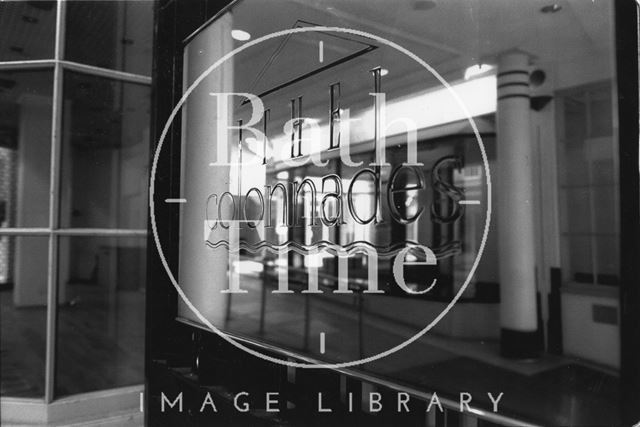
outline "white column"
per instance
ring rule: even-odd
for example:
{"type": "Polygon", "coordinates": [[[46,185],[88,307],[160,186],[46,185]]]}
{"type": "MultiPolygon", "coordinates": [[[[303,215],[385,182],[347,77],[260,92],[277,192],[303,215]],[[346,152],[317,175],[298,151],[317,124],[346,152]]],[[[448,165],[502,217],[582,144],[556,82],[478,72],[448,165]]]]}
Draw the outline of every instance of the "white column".
{"type": "MultiPolygon", "coordinates": [[[[205,208],[209,195],[216,194],[220,197],[225,191],[237,194],[237,182],[231,180],[234,169],[226,162],[237,161],[237,152],[232,151],[236,142],[230,134],[226,140],[216,141],[217,123],[217,98],[209,93],[233,92],[233,79],[234,65],[231,59],[214,71],[192,92],[182,110],[182,142],[181,193],[173,196],[187,199],[186,203],[180,205],[180,232],[179,283],[188,298],[206,319],[216,326],[222,326],[226,317],[228,296],[220,292],[229,288],[229,279],[235,279],[230,265],[236,257],[224,247],[208,248],[203,240],[203,226],[205,218],[205,208]],[[226,144],[229,149],[227,159],[218,158],[218,144],[226,144]]],[[[184,69],[184,90],[217,59],[234,49],[229,35],[233,25],[232,16],[227,14],[190,43],[186,50],[184,69]]],[[[228,220],[231,230],[219,226],[208,235],[211,242],[228,241],[231,248],[239,238],[235,233],[239,233],[238,224],[228,220]]],[[[200,319],[179,299],[178,315],[200,323],[200,319]]],[[[225,197],[222,218],[230,219],[231,198],[225,197]]],[[[212,220],[217,216],[217,203],[211,203],[212,220]]],[[[239,196],[235,200],[239,211],[239,196]]],[[[160,199],[155,203],[164,203],[160,199]]]]}
{"type": "Polygon", "coordinates": [[[532,143],[531,136],[528,55],[517,50],[500,55],[498,63],[497,94],[498,98],[497,113],[498,213],[499,264],[500,288],[501,346],[502,354],[508,357],[522,358],[535,356],[538,349],[535,267],[534,193],[532,143]]]}

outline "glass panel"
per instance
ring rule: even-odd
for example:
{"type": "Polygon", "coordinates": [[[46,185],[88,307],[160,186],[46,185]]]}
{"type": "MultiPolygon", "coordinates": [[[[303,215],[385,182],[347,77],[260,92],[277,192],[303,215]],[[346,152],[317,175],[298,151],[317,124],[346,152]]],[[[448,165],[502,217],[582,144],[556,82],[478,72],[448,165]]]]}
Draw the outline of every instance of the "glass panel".
{"type": "Polygon", "coordinates": [[[44,393],[45,377],[47,278],[48,237],[18,237],[0,236],[0,394],[4,397],[42,397],[44,393]]]}
{"type": "Polygon", "coordinates": [[[96,227],[146,229],[148,184],[150,87],[70,72],[65,76],[65,102],[64,106],[61,187],[61,227],[96,227]]]}
{"type": "Polygon", "coordinates": [[[0,227],[47,227],[49,223],[50,162],[51,146],[52,94],[52,71],[0,71],[0,227]]]}
{"type": "Polygon", "coordinates": [[[0,6],[0,61],[13,61],[43,59],[53,59],[54,55],[55,28],[56,18],[56,1],[1,1],[0,6]]]}
{"type": "Polygon", "coordinates": [[[619,239],[617,236],[599,235],[595,237],[598,253],[598,268],[597,283],[604,285],[619,285],[620,269],[619,239]]]}
{"type": "Polygon", "coordinates": [[[144,75],[151,75],[151,66],[153,31],[153,2],[149,0],[141,1],[67,1],[66,44],[65,56],[67,60],[144,75]]]}
{"type": "Polygon", "coordinates": [[[570,235],[563,238],[565,257],[563,264],[567,270],[568,275],[564,278],[573,282],[590,284],[594,282],[592,243],[590,236],[580,236],[570,235]]]}
{"type": "Polygon", "coordinates": [[[570,235],[562,242],[565,255],[563,267],[570,271],[564,278],[579,283],[617,284],[619,261],[619,241],[617,148],[612,128],[613,116],[611,86],[607,83],[596,83],[566,91],[559,99],[560,107],[564,112],[560,119],[559,128],[563,128],[558,145],[560,186],[559,197],[560,204],[561,232],[570,235]]]}
{"type": "Polygon", "coordinates": [[[566,199],[566,211],[564,228],[567,232],[574,233],[588,233],[592,230],[591,209],[591,192],[589,191],[589,187],[579,187],[577,188],[568,188],[563,190],[563,194],[566,199]],[[581,215],[572,215],[576,211],[581,213],[581,215]]]}
{"type": "Polygon", "coordinates": [[[586,104],[583,96],[567,96],[564,101],[564,123],[565,133],[563,137],[571,141],[582,141],[587,133],[587,111],[586,104]]]}
{"type": "Polygon", "coordinates": [[[59,396],[142,383],[144,374],[144,292],[146,269],[146,240],[141,238],[69,237],[63,237],[59,243],[59,304],[57,340],[56,395],[59,396]]]}
{"type": "Polygon", "coordinates": [[[611,92],[610,88],[604,87],[592,91],[589,98],[590,103],[589,108],[591,121],[590,132],[590,137],[610,137],[613,131],[612,126],[613,118],[611,112],[612,107],[611,92]]]}
{"type": "MultiPolygon", "coordinates": [[[[571,413],[575,401],[581,408],[610,398],[603,390],[568,398],[554,381],[560,372],[542,357],[527,366],[505,363],[504,356],[517,359],[564,351],[561,364],[574,366],[558,382],[568,386],[574,377],[586,382],[600,374],[575,358],[619,369],[619,328],[614,325],[604,331],[590,315],[593,304],[616,305],[616,289],[589,289],[596,284],[615,284],[619,242],[618,157],[612,2],[565,2],[551,7],[532,2],[480,2],[471,9],[465,1],[410,1],[385,8],[382,1],[364,0],[273,1],[242,0],[192,37],[184,47],[184,91],[190,82],[200,82],[185,102],[182,119],[181,195],[188,203],[181,204],[179,283],[200,317],[182,303],[177,314],[188,321],[201,322],[202,317],[225,331],[329,361],[351,361],[391,349],[438,318],[442,320],[412,347],[357,369],[375,369],[376,373],[457,394],[471,373],[487,387],[501,387],[508,376],[514,388],[523,383],[544,389],[545,415],[524,403],[509,403],[511,412],[538,420],[543,426],[567,423],[547,413],[571,413]],[[356,29],[399,43],[433,67],[461,99],[462,108],[434,75],[375,37],[326,30],[314,35],[314,25],[356,29]],[[491,172],[494,195],[491,226],[480,265],[452,309],[441,316],[475,264],[487,216],[487,172],[491,172]],[[206,76],[201,76],[216,60],[239,46],[247,47],[206,76]],[[295,32],[251,46],[242,43],[291,27],[295,32]],[[476,128],[483,138],[492,170],[485,169],[474,135],[476,128]],[[269,113],[240,97],[224,98],[230,92],[255,94],[269,113]],[[560,292],[548,271],[560,266],[566,285],[560,292]],[[432,249],[438,266],[427,263],[419,245],[432,249]],[[221,129],[218,124],[240,122],[251,129],[221,129]],[[474,117],[475,128],[466,120],[465,110],[474,117]],[[247,293],[225,294],[232,286],[247,293]],[[376,280],[380,293],[367,292],[376,280]],[[386,162],[371,165],[384,153],[386,162]],[[319,346],[326,333],[326,352],[319,346]]],[[[602,423],[585,414],[570,424],[602,423]]],[[[522,393],[509,402],[531,401],[522,393]]]]}
{"type": "Polygon", "coordinates": [[[612,185],[601,185],[593,187],[592,194],[594,206],[594,221],[593,232],[600,234],[607,234],[611,237],[615,235],[618,231],[618,219],[616,214],[617,210],[617,188],[612,185]]]}

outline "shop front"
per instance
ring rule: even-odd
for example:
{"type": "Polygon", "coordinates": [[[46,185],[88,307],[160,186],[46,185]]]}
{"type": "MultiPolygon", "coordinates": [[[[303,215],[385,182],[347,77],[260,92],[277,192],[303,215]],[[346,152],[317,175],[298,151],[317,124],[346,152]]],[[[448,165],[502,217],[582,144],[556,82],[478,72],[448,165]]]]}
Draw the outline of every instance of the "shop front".
{"type": "Polygon", "coordinates": [[[638,337],[638,234],[637,8],[632,2],[489,3],[410,1],[393,3],[378,1],[267,1],[203,2],[197,9],[175,0],[158,4],[155,70],[155,141],[151,172],[149,262],[146,411],[149,425],[199,424],[213,421],[313,425],[303,414],[312,413],[313,422],[425,425],[596,425],[630,423],[637,414],[629,403],[639,388],[638,337]]]}

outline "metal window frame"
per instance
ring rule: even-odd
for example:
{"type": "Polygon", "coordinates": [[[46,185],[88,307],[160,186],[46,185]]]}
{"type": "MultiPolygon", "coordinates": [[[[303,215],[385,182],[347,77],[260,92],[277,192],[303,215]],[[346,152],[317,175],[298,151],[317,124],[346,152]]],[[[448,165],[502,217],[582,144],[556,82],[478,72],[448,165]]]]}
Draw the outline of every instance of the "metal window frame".
{"type": "Polygon", "coordinates": [[[56,400],[55,394],[58,297],[58,246],[60,237],[71,236],[96,237],[146,237],[148,233],[147,229],[91,228],[60,228],[59,210],[60,206],[60,177],[62,138],[62,111],[64,100],[64,71],[72,71],[98,77],[108,78],[114,80],[151,86],[152,78],[148,76],[84,64],[64,59],[66,28],[66,0],[57,0],[55,30],[54,57],[50,59],[15,61],[0,61],[0,71],[9,70],[28,70],[53,69],[52,109],[49,204],[48,227],[22,227],[0,228],[0,236],[48,236],[47,281],[46,346],[45,355],[45,379],[44,396],[29,400],[41,401],[48,404],[56,400]]]}

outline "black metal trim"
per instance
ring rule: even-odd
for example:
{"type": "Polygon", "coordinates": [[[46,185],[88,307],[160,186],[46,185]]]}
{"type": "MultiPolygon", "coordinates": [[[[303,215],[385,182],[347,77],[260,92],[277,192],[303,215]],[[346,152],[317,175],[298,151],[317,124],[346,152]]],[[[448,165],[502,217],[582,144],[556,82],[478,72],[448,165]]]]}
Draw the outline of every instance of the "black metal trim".
{"type": "Polygon", "coordinates": [[[497,87],[499,89],[506,87],[513,86],[523,86],[528,88],[529,87],[529,83],[527,82],[508,82],[506,83],[498,84],[497,87]]]}
{"type": "Polygon", "coordinates": [[[182,40],[182,45],[185,46],[195,37],[212,23],[225,13],[231,9],[234,5],[241,0],[222,0],[222,3],[228,3],[223,7],[216,13],[212,17],[208,19],[201,25],[197,29],[190,33],[187,37],[182,40]]]}
{"type": "Polygon", "coordinates": [[[501,354],[504,357],[512,359],[531,359],[539,357],[541,351],[540,344],[540,334],[538,330],[530,331],[522,331],[506,328],[501,328],[500,348],[501,354]]]}
{"type": "Polygon", "coordinates": [[[531,98],[530,95],[526,94],[506,94],[508,95],[503,95],[498,97],[498,101],[505,99],[512,98],[524,98],[529,99],[531,98]]]}
{"type": "Polygon", "coordinates": [[[559,355],[563,354],[562,327],[561,289],[562,283],[562,273],[560,267],[551,267],[549,272],[551,289],[548,295],[548,302],[549,312],[547,324],[547,352],[559,355]]]}
{"type": "MultiPolygon", "coordinates": [[[[154,371],[154,363],[159,360],[168,366],[174,365],[189,366],[193,355],[193,330],[175,321],[179,297],[167,275],[158,254],[149,222],[147,245],[147,280],[145,298],[145,378],[144,409],[146,426],[173,425],[167,422],[166,414],[162,413],[152,404],[166,385],[165,379],[154,371]]],[[[228,5],[231,0],[158,0],[154,8],[154,40],[152,73],[151,154],[155,149],[158,138],[171,111],[182,94],[182,39],[199,25],[228,5]]],[[[166,137],[164,147],[157,166],[156,177],[156,202],[180,193],[180,158],[181,154],[180,115],[178,115],[166,137]]],[[[156,220],[165,255],[173,271],[177,270],[179,230],[179,208],[162,204],[156,206],[156,220]]]]}
{"type": "Polygon", "coordinates": [[[529,74],[529,72],[525,70],[513,70],[509,71],[501,72],[497,74],[497,78],[500,78],[508,75],[517,74],[524,74],[528,76],[529,74]]]}
{"type": "Polygon", "coordinates": [[[621,420],[624,425],[636,424],[640,418],[640,368],[640,311],[640,265],[638,261],[640,254],[640,183],[638,165],[639,152],[638,147],[639,136],[638,117],[638,5],[632,0],[616,0],[614,4],[615,10],[615,25],[616,69],[618,104],[618,122],[620,203],[620,301],[621,367],[620,371],[622,406],[621,420]]]}

